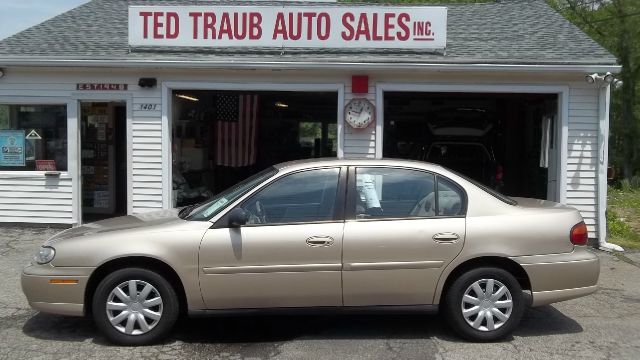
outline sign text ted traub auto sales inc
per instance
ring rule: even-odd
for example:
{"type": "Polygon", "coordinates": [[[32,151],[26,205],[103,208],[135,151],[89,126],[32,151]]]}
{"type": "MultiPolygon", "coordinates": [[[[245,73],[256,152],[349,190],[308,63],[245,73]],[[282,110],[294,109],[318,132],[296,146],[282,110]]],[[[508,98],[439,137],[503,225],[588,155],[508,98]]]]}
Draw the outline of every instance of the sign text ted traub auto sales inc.
{"type": "Polygon", "coordinates": [[[443,7],[424,7],[360,6],[346,7],[281,5],[274,6],[129,6],[129,45],[134,46],[224,47],[312,48],[356,48],[443,49],[446,45],[446,31],[447,9],[443,7]]]}

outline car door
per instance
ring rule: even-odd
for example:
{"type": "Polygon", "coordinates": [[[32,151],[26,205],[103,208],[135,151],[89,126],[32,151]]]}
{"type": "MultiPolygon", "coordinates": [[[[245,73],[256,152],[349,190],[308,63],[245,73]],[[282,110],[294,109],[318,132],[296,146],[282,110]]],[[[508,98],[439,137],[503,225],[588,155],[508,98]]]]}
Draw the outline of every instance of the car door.
{"type": "Polygon", "coordinates": [[[200,248],[200,281],[203,298],[207,307],[211,309],[240,308],[342,306],[341,258],[342,252],[344,197],[346,186],[346,170],[341,171],[338,166],[300,171],[278,178],[243,201],[239,206],[249,214],[248,224],[237,228],[226,227],[224,215],[205,235],[200,248]]]}
{"type": "Polygon", "coordinates": [[[462,250],[465,234],[466,197],[464,191],[450,180],[430,172],[414,169],[386,167],[350,167],[343,246],[343,297],[345,306],[374,305],[406,305],[431,304],[438,279],[443,270],[462,250]]]}

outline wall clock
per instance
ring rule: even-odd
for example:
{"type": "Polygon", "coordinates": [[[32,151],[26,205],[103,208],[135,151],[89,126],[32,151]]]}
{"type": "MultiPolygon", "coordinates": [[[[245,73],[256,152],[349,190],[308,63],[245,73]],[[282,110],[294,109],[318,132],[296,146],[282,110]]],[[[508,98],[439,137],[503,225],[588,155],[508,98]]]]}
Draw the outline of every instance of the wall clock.
{"type": "Polygon", "coordinates": [[[367,127],[374,122],[375,118],[375,107],[369,100],[362,98],[358,98],[356,99],[352,99],[345,107],[345,121],[352,127],[356,129],[363,129],[367,127]]]}

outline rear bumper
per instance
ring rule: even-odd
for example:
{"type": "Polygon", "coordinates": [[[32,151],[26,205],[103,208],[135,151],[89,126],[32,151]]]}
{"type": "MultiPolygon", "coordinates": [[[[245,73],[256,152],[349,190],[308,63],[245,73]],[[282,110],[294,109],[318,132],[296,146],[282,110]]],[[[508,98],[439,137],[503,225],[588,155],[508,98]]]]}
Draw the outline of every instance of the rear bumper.
{"type": "Polygon", "coordinates": [[[600,270],[599,259],[594,253],[584,247],[576,247],[572,253],[515,257],[511,258],[521,265],[528,275],[532,289],[532,306],[539,306],[572,299],[590,294],[596,291],[600,270]]]}
{"type": "Polygon", "coordinates": [[[89,275],[93,268],[59,268],[47,265],[30,265],[24,268],[21,278],[22,289],[31,307],[42,312],[62,315],[79,316],[84,316],[84,301],[85,291],[89,275]],[[74,283],[55,284],[50,280],[73,280],[74,283]]]}

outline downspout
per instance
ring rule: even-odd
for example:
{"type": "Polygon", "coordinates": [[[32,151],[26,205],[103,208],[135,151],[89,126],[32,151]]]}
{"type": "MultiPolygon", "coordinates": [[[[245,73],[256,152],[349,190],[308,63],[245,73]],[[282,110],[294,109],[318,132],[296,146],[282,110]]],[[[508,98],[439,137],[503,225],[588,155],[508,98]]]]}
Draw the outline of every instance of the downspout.
{"type": "Polygon", "coordinates": [[[607,198],[607,178],[608,156],[609,124],[610,102],[610,92],[611,86],[608,84],[599,89],[599,119],[598,152],[598,180],[597,184],[598,202],[598,248],[605,251],[624,251],[623,247],[607,242],[607,224],[606,220],[607,198]]]}

